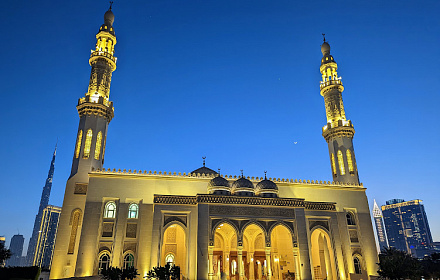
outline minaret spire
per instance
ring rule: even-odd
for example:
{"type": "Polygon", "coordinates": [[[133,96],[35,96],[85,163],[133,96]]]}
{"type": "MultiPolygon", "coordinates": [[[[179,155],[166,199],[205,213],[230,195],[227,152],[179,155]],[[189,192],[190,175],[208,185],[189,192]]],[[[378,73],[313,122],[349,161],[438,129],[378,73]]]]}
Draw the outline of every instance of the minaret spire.
{"type": "Polygon", "coordinates": [[[333,180],[338,182],[359,184],[359,180],[358,175],[352,140],[355,132],[352,122],[346,119],[345,111],[342,98],[342,93],[344,90],[341,79],[338,75],[337,71],[338,67],[333,57],[330,53],[330,47],[329,43],[325,41],[325,34],[323,34],[324,38],[324,42],[321,46],[321,51],[323,55],[321,62],[320,71],[322,75],[322,80],[320,84],[320,92],[324,99],[327,119],[327,123],[323,128],[323,136],[328,144],[332,170],[333,180]]]}
{"type": "Polygon", "coordinates": [[[42,193],[39,206],[39,209],[35,219],[33,230],[31,238],[29,242],[27,256],[27,261],[30,266],[32,266],[36,247],[43,214],[44,209],[48,206],[52,184],[54,172],[57,147],[57,143],[56,143],[47,178],[42,193]]]}

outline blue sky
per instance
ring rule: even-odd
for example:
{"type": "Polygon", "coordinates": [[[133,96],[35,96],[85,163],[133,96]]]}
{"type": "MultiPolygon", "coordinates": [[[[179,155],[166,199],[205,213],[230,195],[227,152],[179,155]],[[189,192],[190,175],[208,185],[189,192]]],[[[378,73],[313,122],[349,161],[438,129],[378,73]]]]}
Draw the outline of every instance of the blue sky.
{"type": "MultiPolygon", "coordinates": [[[[374,197],[380,205],[393,198],[420,199],[424,201],[434,240],[440,242],[440,220],[436,215],[440,210],[439,156],[440,116],[438,86],[440,78],[438,48],[440,41],[439,1],[209,1],[134,0],[114,2],[117,68],[113,75],[110,97],[115,106],[115,116],[109,127],[104,166],[110,168],[186,172],[199,168],[205,155],[208,168],[221,169],[224,174],[239,175],[242,168],[247,176],[262,176],[265,169],[270,177],[316,180],[331,180],[327,145],[321,134],[321,127],[326,124],[324,103],[319,91],[322,33],[326,33],[345,88],[343,96],[347,116],[356,128],[354,143],[360,178],[366,187],[371,208],[374,197]]],[[[55,143],[58,137],[58,152],[50,204],[61,206],[71,163],[79,118],[75,106],[87,89],[90,72],[88,58],[108,5],[108,1],[3,1],[0,10],[2,41],[0,45],[0,93],[4,104],[0,116],[4,136],[0,138],[2,181],[0,204],[0,235],[5,235],[8,243],[14,233],[24,234],[27,247],[55,143]]]]}

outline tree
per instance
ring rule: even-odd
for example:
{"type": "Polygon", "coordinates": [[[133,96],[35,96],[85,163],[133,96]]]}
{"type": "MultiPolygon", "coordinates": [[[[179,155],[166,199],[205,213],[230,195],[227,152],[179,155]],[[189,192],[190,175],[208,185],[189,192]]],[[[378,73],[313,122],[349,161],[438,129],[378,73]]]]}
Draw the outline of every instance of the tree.
{"type": "Polygon", "coordinates": [[[430,255],[432,256],[426,257],[421,261],[422,269],[423,270],[422,274],[425,279],[440,279],[440,253],[434,253],[430,255]]]}
{"type": "Polygon", "coordinates": [[[414,279],[420,278],[421,274],[421,266],[418,260],[414,258],[409,254],[394,248],[390,247],[391,248],[385,248],[379,255],[379,267],[378,274],[383,278],[387,278],[391,280],[395,280],[414,279]]]}
{"type": "Polygon", "coordinates": [[[108,268],[103,270],[101,274],[101,278],[105,280],[132,280],[136,278],[139,275],[137,269],[133,267],[129,267],[127,268],[121,269],[117,267],[110,267],[108,268]]]}
{"type": "Polygon", "coordinates": [[[167,263],[164,267],[160,266],[157,267],[153,267],[153,269],[149,271],[146,277],[146,278],[150,279],[153,278],[161,280],[168,280],[171,278],[172,280],[176,280],[180,279],[180,268],[179,266],[171,265],[171,263],[167,263]]]}
{"type": "Polygon", "coordinates": [[[12,254],[10,250],[5,248],[4,244],[2,243],[0,243],[0,265],[1,267],[3,263],[12,256],[12,254]]]}

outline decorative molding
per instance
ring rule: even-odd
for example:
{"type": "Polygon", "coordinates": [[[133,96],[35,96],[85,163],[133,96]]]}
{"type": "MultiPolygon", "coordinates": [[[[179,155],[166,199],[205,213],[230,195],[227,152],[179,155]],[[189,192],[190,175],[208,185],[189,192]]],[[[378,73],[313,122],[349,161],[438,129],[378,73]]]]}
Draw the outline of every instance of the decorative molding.
{"type": "Polygon", "coordinates": [[[330,231],[329,228],[328,221],[319,221],[309,220],[309,228],[311,231],[314,227],[318,226],[322,226],[323,227],[329,231],[330,231]]]}
{"type": "Polygon", "coordinates": [[[164,227],[168,224],[174,221],[176,221],[182,223],[186,228],[187,226],[187,215],[181,215],[165,214],[164,217],[164,223],[163,225],[164,227]]]}
{"type": "Polygon", "coordinates": [[[88,184],[86,183],[76,183],[75,185],[74,194],[84,195],[88,194],[87,193],[88,184]]]}
{"type": "Polygon", "coordinates": [[[221,206],[214,205],[209,207],[209,215],[223,215],[245,217],[283,217],[294,218],[295,214],[294,213],[294,209],[289,208],[257,207],[222,206],[221,206]]]}

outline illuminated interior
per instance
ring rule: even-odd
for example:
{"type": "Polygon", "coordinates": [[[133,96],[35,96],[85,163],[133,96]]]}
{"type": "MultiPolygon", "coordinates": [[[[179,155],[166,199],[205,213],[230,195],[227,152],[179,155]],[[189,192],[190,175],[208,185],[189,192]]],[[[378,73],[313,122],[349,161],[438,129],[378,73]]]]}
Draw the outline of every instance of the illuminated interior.
{"type": "Polygon", "coordinates": [[[312,258],[313,268],[312,272],[315,280],[325,280],[323,279],[332,280],[336,280],[336,271],[333,252],[329,236],[326,231],[320,228],[313,229],[311,236],[311,252],[312,258]]]}
{"type": "Polygon", "coordinates": [[[187,276],[187,256],[188,254],[186,242],[186,236],[185,231],[181,225],[177,224],[171,224],[165,231],[163,236],[163,240],[161,250],[161,265],[164,266],[168,262],[172,261],[173,264],[180,267],[180,269],[182,276],[187,276]]]}
{"type": "Polygon", "coordinates": [[[81,144],[82,140],[82,136],[83,132],[81,129],[78,134],[77,143],[75,153],[75,158],[78,158],[80,153],[81,144]]]}
{"type": "Polygon", "coordinates": [[[340,175],[345,175],[345,166],[342,152],[339,150],[337,154],[339,167],[340,173],[340,175]]]}
{"type": "Polygon", "coordinates": [[[100,130],[97,136],[95,148],[95,152],[94,157],[97,161],[99,159],[101,147],[102,141],[102,133],[100,130]]]}
{"type": "Polygon", "coordinates": [[[83,156],[85,159],[89,158],[90,154],[90,151],[92,139],[93,134],[92,129],[88,129],[86,136],[85,144],[84,148],[84,152],[83,156]]]}

